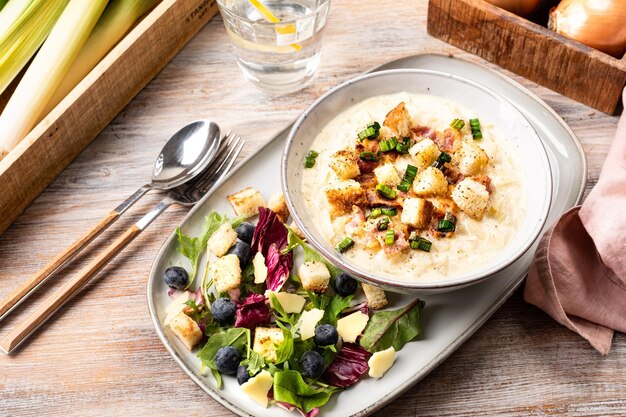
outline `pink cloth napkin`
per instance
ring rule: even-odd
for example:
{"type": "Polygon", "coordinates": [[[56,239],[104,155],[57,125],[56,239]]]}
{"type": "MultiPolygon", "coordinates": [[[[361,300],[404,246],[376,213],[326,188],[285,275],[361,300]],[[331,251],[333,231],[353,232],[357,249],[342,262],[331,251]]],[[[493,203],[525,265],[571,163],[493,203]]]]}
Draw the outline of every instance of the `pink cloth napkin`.
{"type": "MultiPolygon", "coordinates": [[[[599,180],[581,207],[574,208],[564,214],[550,230],[542,237],[527,279],[524,292],[524,300],[541,308],[556,320],[589,341],[591,345],[603,355],[608,354],[614,331],[626,332],[626,113],[623,113],[617,128],[617,133],[601,172],[599,180]]],[[[622,97],[626,103],[626,89],[622,97]]]]}

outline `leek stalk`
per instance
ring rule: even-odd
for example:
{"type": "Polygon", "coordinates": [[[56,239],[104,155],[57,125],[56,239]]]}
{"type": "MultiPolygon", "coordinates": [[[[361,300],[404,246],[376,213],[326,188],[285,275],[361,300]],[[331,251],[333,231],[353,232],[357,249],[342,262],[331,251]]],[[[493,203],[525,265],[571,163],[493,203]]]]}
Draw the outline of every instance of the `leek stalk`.
{"type": "Polygon", "coordinates": [[[107,0],[70,0],[54,27],[21,80],[0,117],[0,157],[15,147],[32,129],[76,57],[87,40],[108,2],[107,0]]]}
{"type": "Polygon", "coordinates": [[[159,0],[111,0],[79,54],[40,117],[45,117],[102,59],[123,37],[130,29],[136,21],[156,4],[159,0]]]}
{"type": "Polygon", "coordinates": [[[13,0],[0,14],[0,94],[4,91],[37,51],[49,34],[57,20],[66,6],[69,0],[35,0],[27,1],[13,0]]]}

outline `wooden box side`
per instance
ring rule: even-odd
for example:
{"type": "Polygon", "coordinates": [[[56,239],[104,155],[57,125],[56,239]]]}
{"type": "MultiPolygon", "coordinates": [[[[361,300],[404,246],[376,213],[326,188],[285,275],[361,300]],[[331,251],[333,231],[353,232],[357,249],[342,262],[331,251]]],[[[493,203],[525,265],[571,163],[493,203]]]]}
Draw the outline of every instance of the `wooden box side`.
{"type": "Polygon", "coordinates": [[[601,111],[612,114],[618,109],[622,90],[626,82],[626,62],[617,59],[506,11],[482,0],[429,0],[427,29],[429,34],[465,50],[471,52],[529,79],[601,111]]]}
{"type": "Polygon", "coordinates": [[[23,141],[0,162],[0,233],[4,232],[10,225],[28,206],[131,100],[217,12],[216,0],[163,0],[133,28],[69,95],[38,124],[23,141]]]}

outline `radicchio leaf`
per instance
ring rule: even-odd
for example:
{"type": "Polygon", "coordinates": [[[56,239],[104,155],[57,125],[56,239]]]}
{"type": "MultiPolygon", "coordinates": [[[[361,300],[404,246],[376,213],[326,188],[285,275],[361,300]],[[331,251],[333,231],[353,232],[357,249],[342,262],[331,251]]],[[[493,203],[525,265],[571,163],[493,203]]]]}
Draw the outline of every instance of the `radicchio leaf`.
{"type": "Polygon", "coordinates": [[[267,298],[261,294],[251,293],[246,297],[244,298],[242,302],[237,305],[235,323],[235,327],[241,327],[250,329],[254,329],[258,324],[268,324],[271,320],[271,314],[266,302],[267,298]]]}
{"type": "Polygon", "coordinates": [[[268,272],[266,282],[267,289],[273,291],[279,291],[289,276],[289,272],[293,265],[293,253],[282,254],[281,250],[286,247],[287,243],[288,233],[287,229],[274,212],[268,208],[259,207],[259,221],[256,226],[251,244],[253,257],[257,252],[261,252],[265,259],[265,263],[268,268],[268,272]]]}
{"type": "Polygon", "coordinates": [[[323,375],[323,379],[331,385],[342,388],[348,387],[356,383],[368,370],[368,360],[371,354],[362,347],[354,343],[344,343],[341,350],[338,353],[335,359],[328,367],[323,375]]]}
{"type": "Polygon", "coordinates": [[[293,265],[293,256],[291,252],[283,256],[277,246],[278,245],[273,244],[269,247],[266,259],[266,265],[268,269],[266,284],[268,290],[275,291],[279,291],[287,280],[291,269],[293,265]]]}

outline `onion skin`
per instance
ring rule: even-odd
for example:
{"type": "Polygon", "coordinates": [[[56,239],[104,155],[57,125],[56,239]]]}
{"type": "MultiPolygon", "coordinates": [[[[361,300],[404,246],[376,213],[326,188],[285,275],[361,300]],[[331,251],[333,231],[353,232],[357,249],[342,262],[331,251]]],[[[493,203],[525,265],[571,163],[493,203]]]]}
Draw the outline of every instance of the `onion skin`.
{"type": "Polygon", "coordinates": [[[510,12],[522,17],[525,17],[529,15],[538,8],[542,1],[543,0],[484,0],[489,3],[493,4],[510,12]]]}
{"type": "Polygon", "coordinates": [[[580,42],[586,45],[618,58],[623,57],[626,52],[626,1],[622,0],[564,0],[556,7],[551,10],[548,26],[551,30],[580,42]]]}

